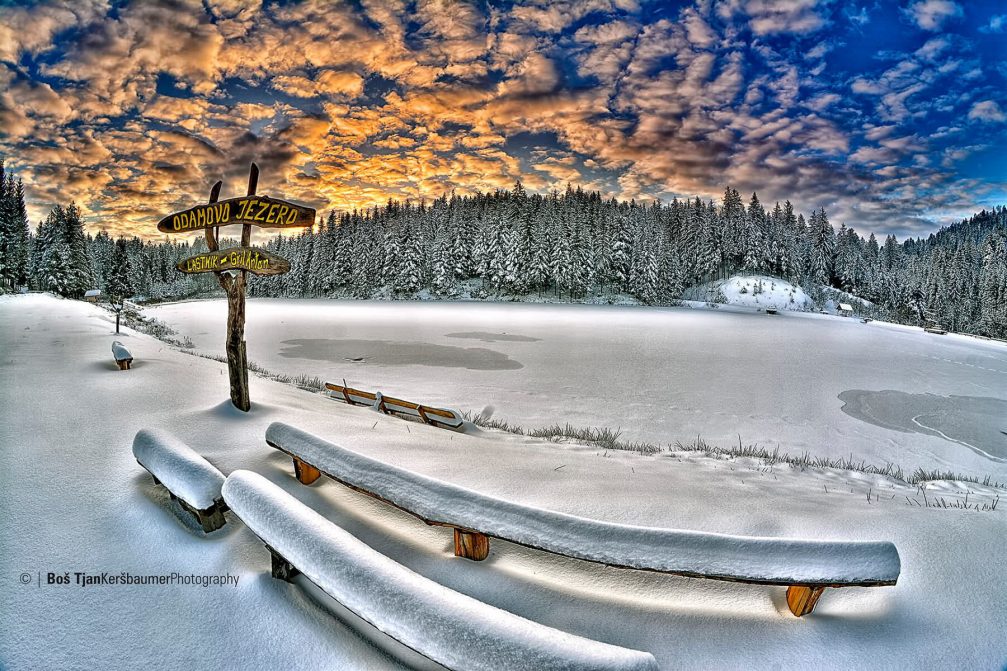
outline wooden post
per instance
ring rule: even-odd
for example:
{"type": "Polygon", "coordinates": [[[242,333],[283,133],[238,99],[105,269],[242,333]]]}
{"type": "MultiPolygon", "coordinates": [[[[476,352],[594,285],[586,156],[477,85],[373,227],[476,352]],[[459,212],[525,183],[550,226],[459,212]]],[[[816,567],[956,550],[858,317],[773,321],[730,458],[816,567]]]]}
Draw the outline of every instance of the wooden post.
{"type": "Polygon", "coordinates": [[[466,558],[477,561],[482,561],[488,556],[489,548],[489,540],[486,535],[476,532],[466,531],[458,528],[454,528],[454,534],[455,556],[466,558]]]}
{"type": "Polygon", "coordinates": [[[167,233],[185,233],[203,228],[209,252],[183,260],[175,266],[179,271],[187,273],[213,272],[228,299],[227,333],[225,340],[231,400],[234,406],[245,412],[250,410],[248,379],[247,347],[244,340],[245,302],[248,274],[279,275],[289,270],[289,262],[266,250],[250,248],[251,225],[272,228],[313,227],[316,214],[315,209],[264,196],[256,196],[259,169],[253,161],[250,167],[247,196],[219,201],[220,180],[212,187],[208,203],[168,215],[158,222],[158,230],[167,233]],[[241,247],[220,251],[218,236],[219,226],[242,223],[241,247]]]}
{"type": "Polygon", "coordinates": [[[788,606],[793,614],[798,617],[811,613],[815,607],[819,598],[824,590],[824,587],[793,586],[789,586],[787,590],[787,600],[788,606]]]}
{"type": "Polygon", "coordinates": [[[304,462],[296,456],[292,456],[296,478],[304,485],[309,485],[316,481],[321,475],[320,470],[311,465],[304,462]]]}
{"type": "MultiPolygon", "coordinates": [[[[225,347],[228,363],[231,402],[237,408],[246,412],[250,410],[246,348],[244,339],[246,271],[242,270],[233,278],[222,273],[215,273],[219,283],[227,295],[228,307],[227,332],[225,347]]],[[[205,235],[209,250],[214,252],[219,250],[216,228],[206,228],[205,235]]],[[[255,195],[258,177],[258,166],[252,162],[247,195],[255,195]]],[[[209,202],[214,204],[218,199],[221,184],[218,180],[211,191],[209,202]]],[[[242,234],[243,246],[250,237],[250,225],[244,224],[242,234]]]]}

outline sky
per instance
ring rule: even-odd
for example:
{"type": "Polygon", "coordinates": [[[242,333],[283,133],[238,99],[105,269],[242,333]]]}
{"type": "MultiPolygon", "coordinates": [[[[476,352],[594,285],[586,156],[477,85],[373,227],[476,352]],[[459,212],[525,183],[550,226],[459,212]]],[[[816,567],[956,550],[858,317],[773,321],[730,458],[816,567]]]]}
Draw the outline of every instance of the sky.
{"type": "Polygon", "coordinates": [[[56,203],[80,205],[89,230],[157,238],[156,223],[164,215],[205,201],[213,181],[224,179],[222,197],[244,196],[249,162],[260,164],[259,193],[301,202],[324,212],[371,206],[391,198],[432,199],[442,195],[511,188],[518,179],[533,193],[578,186],[622,199],[720,198],[728,185],[769,205],[789,198],[801,213],[824,207],[834,225],[844,223],[864,234],[922,236],[980,209],[1007,202],[1007,2],[995,1],[698,0],[694,2],[631,0],[522,0],[518,2],[359,0],[344,2],[242,2],[235,0],[169,0],[0,2],[0,155],[25,183],[32,226],[56,203]]]}

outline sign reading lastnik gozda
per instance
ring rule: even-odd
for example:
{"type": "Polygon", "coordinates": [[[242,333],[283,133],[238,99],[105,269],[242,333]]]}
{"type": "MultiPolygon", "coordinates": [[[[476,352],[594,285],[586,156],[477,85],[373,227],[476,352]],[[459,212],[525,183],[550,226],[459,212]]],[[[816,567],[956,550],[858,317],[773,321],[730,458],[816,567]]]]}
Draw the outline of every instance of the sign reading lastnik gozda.
{"type": "Polygon", "coordinates": [[[312,225],[316,214],[316,210],[288,202],[263,196],[246,196],[198,206],[165,217],[157,225],[159,231],[167,233],[188,232],[218,226],[237,224],[248,224],[268,228],[306,227],[312,225]]]}

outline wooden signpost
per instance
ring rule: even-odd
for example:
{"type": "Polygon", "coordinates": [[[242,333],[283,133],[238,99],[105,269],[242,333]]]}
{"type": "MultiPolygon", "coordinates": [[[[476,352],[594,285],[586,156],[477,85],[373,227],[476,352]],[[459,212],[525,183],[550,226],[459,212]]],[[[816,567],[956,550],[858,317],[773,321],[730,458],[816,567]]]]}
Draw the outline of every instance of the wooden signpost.
{"type": "Polygon", "coordinates": [[[246,247],[233,248],[200,254],[181,261],[176,266],[179,271],[186,273],[220,272],[230,270],[244,270],[257,275],[278,275],[288,272],[290,268],[289,262],[281,257],[261,249],[246,247]]]}
{"type": "Polygon", "coordinates": [[[246,224],[269,228],[306,227],[314,224],[315,210],[288,202],[252,194],[249,196],[201,205],[165,217],[158,224],[158,230],[165,233],[188,232],[213,227],[235,224],[246,224]]]}
{"type": "Polygon", "coordinates": [[[179,271],[187,273],[213,272],[227,296],[228,304],[227,334],[225,344],[228,363],[231,400],[234,406],[246,412],[250,409],[246,348],[244,337],[245,313],[245,293],[248,273],[260,275],[278,275],[290,270],[288,261],[268,251],[250,246],[251,225],[269,228],[308,227],[314,225],[316,210],[293,203],[257,195],[258,167],[252,162],[249,177],[247,196],[218,202],[221,181],[212,186],[209,202],[165,217],[158,224],[158,230],[168,233],[180,233],[204,230],[209,251],[184,260],[177,265],[179,271]],[[218,247],[217,227],[242,223],[241,243],[239,247],[222,250],[218,247]]]}

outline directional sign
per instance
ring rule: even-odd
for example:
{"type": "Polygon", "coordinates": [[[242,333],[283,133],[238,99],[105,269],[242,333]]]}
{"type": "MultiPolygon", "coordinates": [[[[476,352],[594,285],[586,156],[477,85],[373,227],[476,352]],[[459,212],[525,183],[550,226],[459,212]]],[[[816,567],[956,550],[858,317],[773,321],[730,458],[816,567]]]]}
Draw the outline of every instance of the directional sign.
{"type": "Polygon", "coordinates": [[[166,233],[178,233],[234,224],[248,224],[266,228],[308,227],[314,224],[316,213],[314,209],[277,199],[252,195],[198,206],[166,216],[157,225],[159,231],[166,233]]]}
{"type": "Polygon", "coordinates": [[[237,247],[228,249],[204,253],[185,259],[177,264],[177,269],[185,273],[194,273],[217,272],[232,270],[245,270],[258,275],[276,275],[288,272],[290,268],[289,261],[262,249],[247,247],[237,247]]]}

